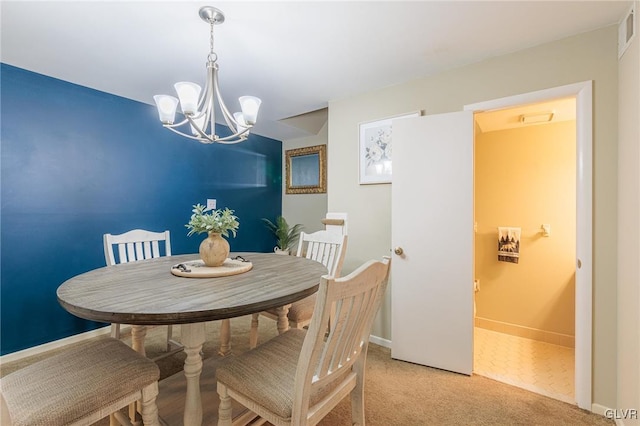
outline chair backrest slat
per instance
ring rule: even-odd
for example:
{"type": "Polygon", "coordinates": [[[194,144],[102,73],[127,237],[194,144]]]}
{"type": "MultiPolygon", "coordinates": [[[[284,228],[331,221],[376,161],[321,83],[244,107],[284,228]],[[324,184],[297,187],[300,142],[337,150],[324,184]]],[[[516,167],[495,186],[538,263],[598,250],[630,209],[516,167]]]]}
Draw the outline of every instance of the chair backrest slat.
{"type": "Polygon", "coordinates": [[[128,248],[132,248],[129,254],[129,260],[132,261],[138,260],[142,260],[144,259],[143,250],[143,243],[141,242],[133,242],[128,244],[128,248]]]}
{"type": "Polygon", "coordinates": [[[164,243],[165,256],[171,256],[170,231],[155,232],[137,229],[116,235],[110,234],[104,234],[103,237],[105,260],[108,265],[114,265],[118,263],[125,263],[133,261],[162,257],[160,242],[164,243]],[[114,245],[117,248],[118,260],[115,256],[114,245]]]}
{"type": "Polygon", "coordinates": [[[297,256],[303,257],[320,262],[328,268],[329,275],[336,277],[340,276],[344,259],[344,253],[346,252],[347,236],[335,232],[323,231],[318,231],[310,234],[303,232],[300,233],[297,252],[297,256]]]}

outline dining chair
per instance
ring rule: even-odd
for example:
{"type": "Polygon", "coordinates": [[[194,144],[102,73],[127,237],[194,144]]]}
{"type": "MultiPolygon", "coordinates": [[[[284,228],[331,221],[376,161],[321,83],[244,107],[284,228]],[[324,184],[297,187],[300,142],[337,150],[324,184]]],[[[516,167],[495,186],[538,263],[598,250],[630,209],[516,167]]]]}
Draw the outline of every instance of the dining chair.
{"type": "Polygon", "coordinates": [[[370,333],[374,319],[385,293],[390,269],[390,258],[386,257],[381,261],[371,260],[343,278],[335,278],[326,275],[322,277],[312,320],[307,330],[292,329],[241,355],[224,359],[216,369],[217,389],[220,398],[218,426],[232,425],[232,399],[275,426],[294,425],[315,425],[349,394],[351,398],[352,424],[365,426],[364,393],[365,366],[370,333]],[[327,334],[327,325],[332,314],[336,321],[331,321],[327,334]]]}
{"type": "Polygon", "coordinates": [[[65,349],[55,355],[33,363],[0,379],[0,425],[8,426],[92,425],[106,416],[110,416],[110,425],[131,425],[122,409],[139,400],[143,424],[149,426],[160,426],[156,402],[160,372],[158,366],[152,361],[138,353],[119,340],[110,337],[98,339],[65,349]]]}
{"type": "MultiPolygon", "coordinates": [[[[320,262],[327,267],[329,276],[340,277],[347,244],[347,235],[325,230],[310,233],[300,232],[298,247],[296,255],[320,262]]],[[[310,323],[316,301],[316,293],[290,305],[287,317],[290,328],[302,329],[310,323]]],[[[259,315],[278,321],[278,309],[271,309],[252,315],[249,344],[250,348],[256,348],[258,341],[259,315]]],[[[287,330],[278,324],[278,332],[282,333],[287,330]]]]}
{"type": "MultiPolygon", "coordinates": [[[[103,235],[104,250],[105,260],[108,267],[116,264],[161,257],[164,250],[164,256],[171,256],[170,231],[154,232],[140,229],[136,229],[124,233],[115,235],[107,233],[103,235]]],[[[183,345],[173,339],[173,330],[172,325],[167,325],[166,352],[152,359],[156,360],[171,355],[183,349],[183,345]]],[[[120,324],[111,324],[111,336],[120,340],[120,324]]]]}

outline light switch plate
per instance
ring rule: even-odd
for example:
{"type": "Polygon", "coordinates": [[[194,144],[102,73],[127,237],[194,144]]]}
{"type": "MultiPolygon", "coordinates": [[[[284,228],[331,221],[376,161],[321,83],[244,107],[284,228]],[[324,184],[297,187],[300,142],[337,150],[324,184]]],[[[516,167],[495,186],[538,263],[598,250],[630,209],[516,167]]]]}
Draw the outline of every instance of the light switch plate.
{"type": "Polygon", "coordinates": [[[215,210],[216,208],[216,199],[207,199],[207,210],[215,210]]]}

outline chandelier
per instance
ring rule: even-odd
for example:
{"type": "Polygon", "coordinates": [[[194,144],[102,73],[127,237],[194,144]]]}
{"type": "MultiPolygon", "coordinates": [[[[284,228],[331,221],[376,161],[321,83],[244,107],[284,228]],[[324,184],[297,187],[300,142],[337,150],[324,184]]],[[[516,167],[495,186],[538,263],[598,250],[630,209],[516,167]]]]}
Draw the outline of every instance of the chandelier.
{"type": "Polygon", "coordinates": [[[221,96],[218,83],[218,72],[217,55],[214,51],[214,25],[223,23],[225,18],[223,13],[219,9],[209,6],[204,6],[199,11],[200,18],[210,24],[210,51],[208,55],[206,66],[207,70],[207,78],[203,92],[198,84],[190,82],[179,82],[174,85],[178,98],[167,95],[156,95],[154,98],[163,127],[185,137],[197,140],[204,144],[218,143],[231,144],[241,142],[247,139],[250,130],[256,122],[258,112],[261,102],[259,98],[251,96],[241,96],[239,100],[242,112],[230,113],[221,96]],[[232,134],[224,137],[218,136],[215,132],[215,105],[216,99],[225,121],[232,134]],[[174,124],[178,102],[185,118],[181,121],[174,124]]]}

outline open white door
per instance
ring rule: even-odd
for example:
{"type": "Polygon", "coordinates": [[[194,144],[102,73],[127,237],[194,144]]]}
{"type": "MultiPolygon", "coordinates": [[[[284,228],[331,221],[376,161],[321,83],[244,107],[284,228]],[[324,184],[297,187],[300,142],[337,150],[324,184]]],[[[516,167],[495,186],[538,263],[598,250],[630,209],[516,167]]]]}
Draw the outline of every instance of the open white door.
{"type": "Polygon", "coordinates": [[[393,127],[392,244],[395,252],[392,270],[392,358],[470,375],[473,367],[473,111],[460,112],[394,120],[393,127]]]}

